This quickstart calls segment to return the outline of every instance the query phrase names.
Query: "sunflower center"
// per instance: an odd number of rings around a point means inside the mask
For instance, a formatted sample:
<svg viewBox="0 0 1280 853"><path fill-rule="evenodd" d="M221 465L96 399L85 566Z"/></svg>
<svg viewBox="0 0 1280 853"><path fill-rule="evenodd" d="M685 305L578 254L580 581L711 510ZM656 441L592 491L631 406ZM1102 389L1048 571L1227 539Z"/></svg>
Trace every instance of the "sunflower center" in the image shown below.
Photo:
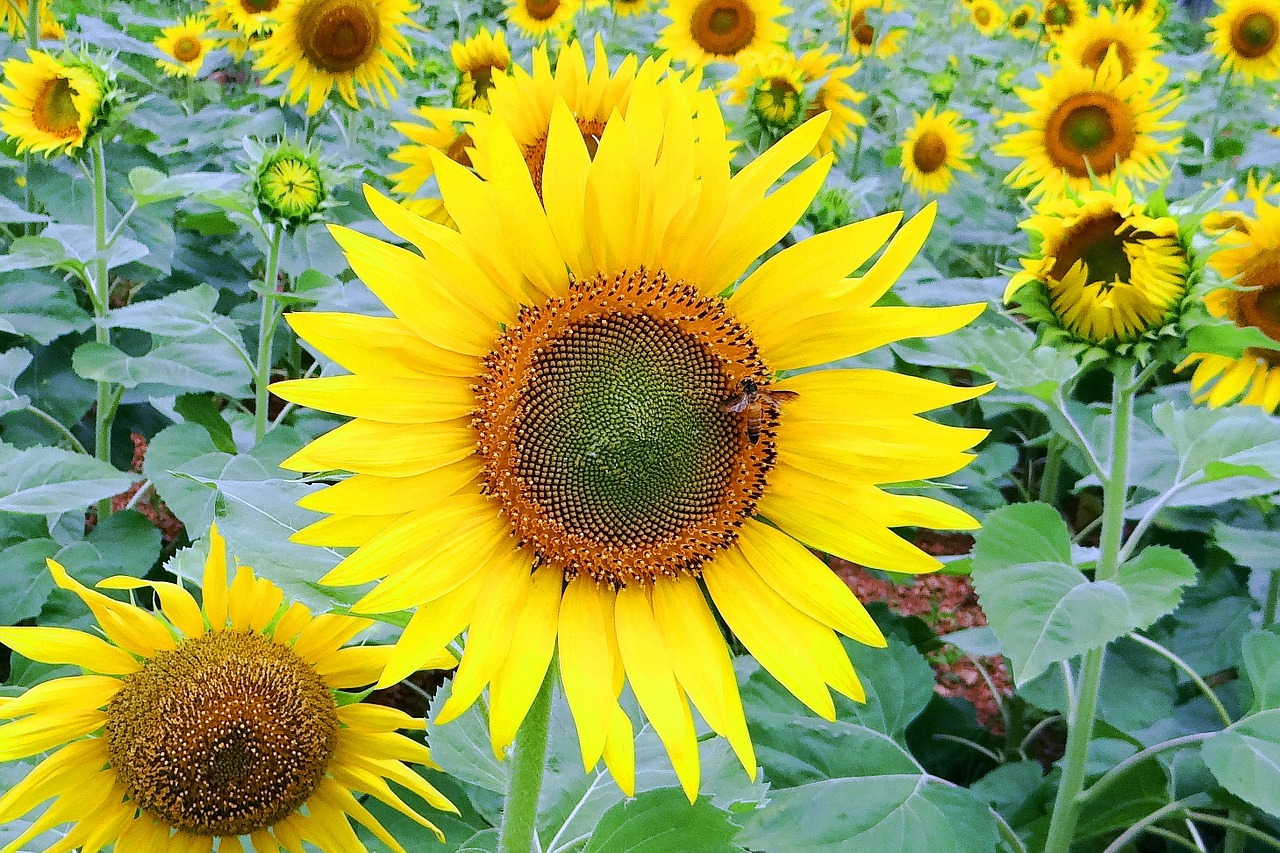
<svg viewBox="0 0 1280 853"><path fill-rule="evenodd" d="M526 12L533 19L539 21L543 21L551 19L560 7L560 0L524 0L523 4Z"/></svg>
<svg viewBox="0 0 1280 853"><path fill-rule="evenodd" d="M34 100L32 107L32 122L42 131L61 138L76 137L79 133L80 114L74 102L70 81L62 77L57 77L46 82L38 96Z"/></svg>
<svg viewBox="0 0 1280 853"><path fill-rule="evenodd" d="M850 32L854 40L864 47L870 47L875 41L875 29L867 22L865 10L860 10L853 15L850 24Z"/></svg>
<svg viewBox="0 0 1280 853"><path fill-rule="evenodd" d="M203 49L201 43L198 38L188 35L182 35L173 43L173 56L177 61L185 63L193 62L201 56Z"/></svg>
<svg viewBox="0 0 1280 853"><path fill-rule="evenodd" d="M926 129L916 140L912 149L912 160L919 171L927 174L936 171L945 165L948 153L946 141L936 130Z"/></svg>
<svg viewBox="0 0 1280 853"><path fill-rule="evenodd" d="M494 67L490 66L483 66L468 72L472 90L472 102L487 102L488 94L494 85L493 80Z"/></svg>
<svg viewBox="0 0 1280 853"><path fill-rule="evenodd" d="M973 16L976 23L981 26L987 26L991 20L991 13L989 9L985 7L976 7L973 12Z"/></svg>
<svg viewBox="0 0 1280 853"><path fill-rule="evenodd" d="M255 633L223 631L191 639L146 661L141 670L129 676L107 707L105 738L110 761L136 806L180 830L197 835L234 836L263 830L294 812L309 798L326 773L337 740L338 722L334 700L321 677L289 648Z"/></svg>
<svg viewBox="0 0 1280 853"><path fill-rule="evenodd" d="M1124 43L1111 38L1100 38L1089 46L1083 53L1083 64L1095 71L1099 70L1106 58L1109 49L1114 48L1121 65L1122 75L1127 77L1133 71L1134 63L1131 53Z"/></svg>
<svg viewBox="0 0 1280 853"><path fill-rule="evenodd" d="M1046 152L1055 167L1065 169L1073 177L1087 177L1091 168L1096 175L1105 176L1115 170L1117 160L1123 161L1128 159L1136 142L1136 135L1131 107L1111 95L1098 92L1086 92L1066 99L1054 109L1047 122L1045 138Z"/></svg>
<svg viewBox="0 0 1280 853"><path fill-rule="evenodd" d="M1027 25L1030 21L1031 13L1024 9L1019 9L1011 15L1009 24L1011 29L1021 29Z"/></svg>
<svg viewBox="0 0 1280 853"><path fill-rule="evenodd" d="M1280 24L1273 13L1258 11L1249 14L1240 19L1233 31L1232 43L1237 53L1246 58L1253 59L1266 55L1274 48L1280 36Z"/></svg>
<svg viewBox="0 0 1280 853"><path fill-rule="evenodd" d="M1057 3L1046 8L1044 12L1044 17L1046 24L1057 27L1061 27L1069 25L1072 19L1072 10L1065 4L1061 3Z"/></svg>
<svg viewBox="0 0 1280 853"><path fill-rule="evenodd" d="M694 42L710 55L734 56L752 43L756 32L755 14L745 0L703 0L695 8L690 20L690 34Z"/></svg>
<svg viewBox="0 0 1280 853"><path fill-rule="evenodd" d="M614 586L651 582L660 576L692 571L735 539L738 527L751 515L774 459L775 410L760 411L755 444L745 434L747 414L728 410L744 379L763 387L770 379L746 330L728 315L722 302L703 297L691 286L643 270L571 284L567 298L524 309L486 360L487 371L477 389L479 445L485 468L486 490L500 501L514 537L572 577L582 573Z"/></svg>
<svg viewBox="0 0 1280 853"><path fill-rule="evenodd" d="M1280 249L1263 249L1251 260L1236 281L1239 286L1252 289L1238 293L1235 302L1237 316L1233 318L1238 324L1257 327L1273 340L1280 341Z"/></svg>
<svg viewBox="0 0 1280 853"><path fill-rule="evenodd" d="M242 8L247 12L251 14L260 14L272 11L279 5L280 0L240 0Z"/></svg>
<svg viewBox="0 0 1280 853"><path fill-rule="evenodd" d="M1131 275L1131 263L1125 248L1126 239L1122 236L1125 228L1125 218L1116 212L1087 221L1074 229L1070 234L1059 251L1051 276L1060 281L1066 278L1067 274L1076 263L1083 262L1085 269L1086 283L1100 283L1129 282Z"/></svg>
<svg viewBox="0 0 1280 853"><path fill-rule="evenodd" d="M295 24L301 52L315 66L322 71L332 73L350 72L362 66L374 53L379 43L381 25L377 10L371 0L305 0L298 10Z"/></svg>

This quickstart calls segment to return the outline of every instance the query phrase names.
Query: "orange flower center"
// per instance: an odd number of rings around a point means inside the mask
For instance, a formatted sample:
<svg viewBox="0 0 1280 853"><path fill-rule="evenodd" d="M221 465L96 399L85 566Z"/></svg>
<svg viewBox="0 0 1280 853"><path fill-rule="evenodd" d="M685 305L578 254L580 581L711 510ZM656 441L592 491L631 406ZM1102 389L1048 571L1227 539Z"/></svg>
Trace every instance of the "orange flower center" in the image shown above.
<svg viewBox="0 0 1280 853"><path fill-rule="evenodd" d="M690 34L694 42L707 53L720 56L734 56L753 42L756 32L756 18L754 12L744 0L703 0L694 9L690 22Z"/></svg>
<svg viewBox="0 0 1280 853"><path fill-rule="evenodd" d="M194 62L203 54L203 47L199 39L189 35L182 35L173 43L172 56L178 61L184 63Z"/></svg>
<svg viewBox="0 0 1280 853"><path fill-rule="evenodd" d="M925 174L933 173L944 166L947 160L948 150L946 142L940 133L932 129L927 129L919 135L912 148L912 160L917 170Z"/></svg>
<svg viewBox="0 0 1280 853"><path fill-rule="evenodd" d="M376 9L371 0L305 0L297 11L295 24L299 47L302 53L316 68L329 73L346 73L361 67L375 52L379 43L381 23Z"/></svg>
<svg viewBox="0 0 1280 853"><path fill-rule="evenodd" d="M1126 103L1109 94L1098 92L1086 92L1066 98L1051 114L1046 124L1045 149L1054 167L1064 169L1073 177L1087 177L1091 167L1095 175L1106 176L1115 170L1117 161L1123 162L1129 158L1137 141L1132 110Z"/></svg>
<svg viewBox="0 0 1280 853"><path fill-rule="evenodd" d="M1255 11L1239 19L1231 32L1231 41L1235 52L1248 59L1254 59L1267 55L1276 45L1280 37L1280 24L1277 20L1276 13L1261 11Z"/></svg>
<svg viewBox="0 0 1280 853"><path fill-rule="evenodd" d="M1082 64L1096 71L1101 67L1106 58L1108 51L1114 47L1118 59L1121 65L1122 75L1126 77L1134 70L1134 58L1128 46L1123 42L1110 37L1102 37L1089 44L1082 53Z"/></svg>
<svg viewBox="0 0 1280 853"><path fill-rule="evenodd" d="M55 77L45 83L34 101L32 108L32 122L42 131L62 139L73 138L80 134L80 114L74 102L70 81L63 77Z"/></svg>

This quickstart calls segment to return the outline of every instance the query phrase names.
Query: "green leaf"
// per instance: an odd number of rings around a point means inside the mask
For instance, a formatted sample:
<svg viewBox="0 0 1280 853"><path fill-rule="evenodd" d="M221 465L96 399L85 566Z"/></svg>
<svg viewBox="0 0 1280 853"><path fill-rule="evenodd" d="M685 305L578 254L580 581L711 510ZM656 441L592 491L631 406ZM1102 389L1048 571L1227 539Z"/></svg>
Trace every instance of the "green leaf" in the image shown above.
<svg viewBox="0 0 1280 853"><path fill-rule="evenodd" d="M236 453L236 448L231 428L223 418L212 394L187 394L177 398L173 409L189 423L195 423L205 428L217 450L226 453Z"/></svg>
<svg viewBox="0 0 1280 853"><path fill-rule="evenodd" d="M141 512L128 510L113 513L91 531L83 541L64 548L56 557L80 582L90 585L113 575L143 577L149 572L159 557L161 549L161 534Z"/></svg>
<svg viewBox="0 0 1280 853"><path fill-rule="evenodd" d="M59 240L42 236L26 236L13 240L4 256L0 258L0 272L54 267L65 262L69 259L66 247Z"/></svg>
<svg viewBox="0 0 1280 853"><path fill-rule="evenodd" d="M1253 694L1253 701L1250 712L1255 713L1264 710L1273 710L1280 709L1280 636L1270 631L1259 631L1246 637L1243 644L1242 667Z"/></svg>
<svg viewBox="0 0 1280 853"><path fill-rule="evenodd" d="M668 788L638 794L636 798L618 803L604 814L584 848L584 853L666 853L679 849L703 851L710 853L738 851L742 848L730 843L737 830L730 822L728 814L714 806L703 796L691 805L680 788Z"/></svg>
<svg viewBox="0 0 1280 853"><path fill-rule="evenodd" d="M167 176L158 170L147 167L136 167L130 171L128 177L131 194L141 206L174 198L197 197L206 192L230 190L243 181L242 177L234 173L220 172L193 172Z"/></svg>
<svg viewBox="0 0 1280 853"><path fill-rule="evenodd" d="M1217 780L1227 791L1274 816L1280 817L1280 709L1269 709L1246 717L1206 741L1201 752L1204 761Z"/></svg>
<svg viewBox="0 0 1280 853"><path fill-rule="evenodd" d="M114 383L130 389L146 386L154 396L163 396L168 389L209 391L232 397L248 396L251 371L235 350L227 347L223 338L210 332L179 341L174 340L161 343L142 356L130 356L114 346L93 342L84 343L76 349L72 364L80 376L94 381Z"/></svg>
<svg viewBox="0 0 1280 853"><path fill-rule="evenodd" d="M1254 407L1233 407L1224 409L1178 408L1167 402L1153 406L1152 417L1157 427L1171 443L1178 460L1171 482L1142 484L1159 491L1174 490L1175 496L1166 502L1168 506L1206 506L1237 498L1274 492L1280 484L1280 422Z"/></svg>
<svg viewBox="0 0 1280 853"><path fill-rule="evenodd" d="M1213 527L1214 543L1227 552L1238 565L1251 569L1265 572L1280 571L1280 531L1239 528L1218 521Z"/></svg>
<svg viewBox="0 0 1280 853"><path fill-rule="evenodd" d="M58 544L51 539L39 538L19 543L0 551L0 564L5 568L0 573L0 625L12 625L22 620L36 617L55 586L45 563L46 559L54 556L59 550Z"/></svg>
<svg viewBox="0 0 1280 853"><path fill-rule="evenodd" d="M69 333L84 331L92 325L90 317L76 302L69 285L56 274L42 270L6 275L0 274L0 331L26 336L43 345Z"/></svg>
<svg viewBox="0 0 1280 853"><path fill-rule="evenodd" d="M1195 567L1183 553L1164 547L1149 548L1121 566L1112 581L1091 581L1070 562L1070 538L1066 525L1053 507L1037 503L1010 506L991 514L976 539L972 577L990 625L1012 663L1014 680L1022 685L1052 665L1104 645L1175 610L1181 598L1181 589L1195 580Z"/></svg>
<svg viewBox="0 0 1280 853"><path fill-rule="evenodd" d="M30 398L16 391L17 378L30 364L33 358L29 351L19 348L14 348L0 355L0 414L23 409L30 404Z"/></svg>
<svg viewBox="0 0 1280 853"><path fill-rule="evenodd" d="M134 481L136 475L121 472L105 463L84 455L50 447L35 447L20 451L0 441L0 511L36 514L52 514L82 510L97 501L122 492Z"/></svg>

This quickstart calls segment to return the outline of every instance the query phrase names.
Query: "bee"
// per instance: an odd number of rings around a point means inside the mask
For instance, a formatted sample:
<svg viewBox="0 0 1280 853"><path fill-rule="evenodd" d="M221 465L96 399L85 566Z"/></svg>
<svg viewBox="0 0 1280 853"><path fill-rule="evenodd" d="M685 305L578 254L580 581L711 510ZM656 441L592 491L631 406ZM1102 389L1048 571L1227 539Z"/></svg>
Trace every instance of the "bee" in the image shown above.
<svg viewBox="0 0 1280 853"><path fill-rule="evenodd" d="M759 440L766 407L775 412L779 410L781 402L798 396L798 392L783 390L768 390L759 387L755 381L749 378L740 379L741 392L733 396L724 406L725 412L738 413L745 413L745 432L751 444L756 444Z"/></svg>

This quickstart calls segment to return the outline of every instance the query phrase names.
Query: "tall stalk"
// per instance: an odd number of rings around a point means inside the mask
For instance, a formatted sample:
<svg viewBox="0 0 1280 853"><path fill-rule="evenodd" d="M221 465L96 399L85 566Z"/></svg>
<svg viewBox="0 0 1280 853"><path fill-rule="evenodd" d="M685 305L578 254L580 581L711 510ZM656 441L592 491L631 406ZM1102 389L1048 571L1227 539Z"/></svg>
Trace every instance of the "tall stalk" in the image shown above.
<svg viewBox="0 0 1280 853"><path fill-rule="evenodd" d="M1104 647L1086 652L1068 719L1069 730L1060 779L1045 848L1046 853L1068 853L1079 816L1080 796L1083 788L1087 755L1095 720L1105 653ZM1133 365L1129 364L1114 376L1112 408L1112 438L1111 457L1103 482L1103 508L1100 551L1095 574L1096 580L1110 580L1117 574L1124 530L1124 512L1128 486L1129 457L1135 390Z"/></svg>
<svg viewBox="0 0 1280 853"><path fill-rule="evenodd" d="M281 315L276 293L280 247L284 228L279 224L268 223L265 227L268 245L262 300L257 356L254 379L255 387L255 440L260 441L265 437L268 427L268 388L273 357L272 353L274 333Z"/></svg>
<svg viewBox="0 0 1280 853"><path fill-rule="evenodd" d="M542 786L549 736L552 690L556 668L554 663L548 667L541 687L517 734L509 760L512 764L509 775L498 849L500 853L531 853L534 849L538 800Z"/></svg>
<svg viewBox="0 0 1280 853"><path fill-rule="evenodd" d="M110 346L110 330L106 323L110 308L110 285L107 252L108 243L107 228L106 169L103 137L99 134L94 142L92 152L92 189L95 256L90 282L90 300L93 306L95 318L95 342ZM111 430L119 398L110 382L99 380L96 384L95 435L94 449L96 459L111 464ZM98 502L98 516L99 523L111 513L111 498L104 498Z"/></svg>

